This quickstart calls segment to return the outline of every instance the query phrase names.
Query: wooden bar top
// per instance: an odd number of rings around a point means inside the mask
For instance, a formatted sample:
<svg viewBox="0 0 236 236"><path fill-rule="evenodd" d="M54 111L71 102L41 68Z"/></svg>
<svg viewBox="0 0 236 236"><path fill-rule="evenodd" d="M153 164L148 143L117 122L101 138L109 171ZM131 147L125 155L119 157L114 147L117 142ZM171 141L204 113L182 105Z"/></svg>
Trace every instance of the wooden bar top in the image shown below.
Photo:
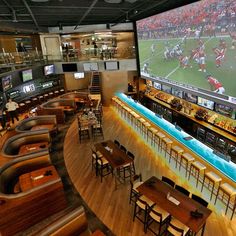
<svg viewBox="0 0 236 236"><path fill-rule="evenodd" d="M55 180L59 178L58 174L54 166L50 166L43 168L27 173L24 174L19 177L19 182L21 192L22 191L26 191L50 181Z"/></svg>
<svg viewBox="0 0 236 236"><path fill-rule="evenodd" d="M212 211L189 197L178 191L169 185L165 183L157 178L153 176L137 188L140 193L144 195L150 199L155 203L168 212L174 217L181 222L190 228L194 233L198 233L204 225L207 219L210 215ZM200 218L195 218L191 216L191 212L196 210L204 215ZM168 192L172 198L176 199L180 203L177 205L171 201L167 199Z"/></svg>
<svg viewBox="0 0 236 236"><path fill-rule="evenodd" d="M96 143L95 145L96 151L99 151L107 160L114 169L118 168L122 166L133 162L133 159L132 159L116 145L113 141L110 140L99 143ZM112 152L108 150L106 149L112 149Z"/></svg>
<svg viewBox="0 0 236 236"><path fill-rule="evenodd" d="M19 154L23 155L26 154L33 152L39 151L40 149L44 149L48 147L49 143L47 142L37 142L39 143L34 143L30 144L22 145L19 150Z"/></svg>

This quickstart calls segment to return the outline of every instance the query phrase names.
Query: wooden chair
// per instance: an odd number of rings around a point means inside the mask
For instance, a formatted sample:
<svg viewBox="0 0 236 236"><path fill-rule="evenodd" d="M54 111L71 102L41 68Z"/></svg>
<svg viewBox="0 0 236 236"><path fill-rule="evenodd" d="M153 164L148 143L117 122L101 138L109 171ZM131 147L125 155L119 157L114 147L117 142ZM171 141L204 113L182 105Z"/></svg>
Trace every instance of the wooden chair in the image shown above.
<svg viewBox="0 0 236 236"><path fill-rule="evenodd" d="M169 221L171 217L169 213L164 210L159 206L157 205L152 206L154 207L150 207L147 215L146 224L146 230L150 230L152 232L156 235L159 236L166 232L165 231L165 229L162 233L162 229L165 224L166 226ZM157 223L158 225L158 232L157 232L150 226L154 223Z"/></svg>
<svg viewBox="0 0 236 236"><path fill-rule="evenodd" d="M103 128L102 123L98 122L97 124L93 125L92 126L92 131L93 139L94 139L99 136L103 137L101 138L104 139Z"/></svg>
<svg viewBox="0 0 236 236"><path fill-rule="evenodd" d="M175 186L175 182L168 178L164 176L163 175L161 180L166 183L173 187Z"/></svg>
<svg viewBox="0 0 236 236"><path fill-rule="evenodd" d="M130 189L130 193L129 204L131 204L131 202L136 202L136 201L139 196L140 195L138 190L136 189L143 183L142 178L141 172L139 175L135 175L131 178L130 183L131 187Z"/></svg>
<svg viewBox="0 0 236 236"><path fill-rule="evenodd" d="M208 206L208 202L203 199L197 195L193 194L192 195L192 199L198 202L202 205L206 207Z"/></svg>
<svg viewBox="0 0 236 236"><path fill-rule="evenodd" d="M80 141L84 138L89 138L90 140L89 128L88 124L83 122L80 122L78 119L78 130L80 143L82 142Z"/></svg>
<svg viewBox="0 0 236 236"><path fill-rule="evenodd" d="M185 225L176 219L172 218L168 225L167 232L171 233L171 235L180 236L185 236L190 234L190 229Z"/></svg>
<svg viewBox="0 0 236 236"><path fill-rule="evenodd" d="M127 151L127 149L122 145L120 145L120 149L124 152L126 153Z"/></svg>
<svg viewBox="0 0 236 236"><path fill-rule="evenodd" d="M190 192L181 186L177 185L175 185L175 189L184 194L187 196L191 195L190 194Z"/></svg>
<svg viewBox="0 0 236 236"><path fill-rule="evenodd" d="M118 140L114 140L114 142L119 148L120 146L120 142Z"/></svg>

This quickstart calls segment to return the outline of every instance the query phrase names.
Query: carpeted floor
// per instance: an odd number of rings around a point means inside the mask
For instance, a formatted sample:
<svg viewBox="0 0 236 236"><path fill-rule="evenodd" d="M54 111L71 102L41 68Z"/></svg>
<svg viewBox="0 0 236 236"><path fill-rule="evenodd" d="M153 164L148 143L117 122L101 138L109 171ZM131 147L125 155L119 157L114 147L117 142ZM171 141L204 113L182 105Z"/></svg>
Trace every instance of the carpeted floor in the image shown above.
<svg viewBox="0 0 236 236"><path fill-rule="evenodd" d="M71 182L64 163L63 150L64 139L67 131L71 124L75 118L74 116L70 116L64 125L60 125L58 134L53 138L52 147L51 160L62 180L66 197L68 202L68 208L54 215L49 217L35 225L31 227L23 232L19 232L16 236L28 236L32 235L39 230L47 225L51 222L56 218L61 216L71 208L78 206L84 206L86 214L88 220L89 228L92 232L99 228L105 235L110 236L114 235L96 216L89 208L80 195L76 190Z"/></svg>

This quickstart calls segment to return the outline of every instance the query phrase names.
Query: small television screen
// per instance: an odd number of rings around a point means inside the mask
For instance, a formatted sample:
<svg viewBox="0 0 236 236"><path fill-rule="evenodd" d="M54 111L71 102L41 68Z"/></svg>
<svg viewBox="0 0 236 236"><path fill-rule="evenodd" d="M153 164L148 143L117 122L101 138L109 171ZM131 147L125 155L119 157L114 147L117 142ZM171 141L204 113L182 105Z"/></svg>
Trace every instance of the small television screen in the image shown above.
<svg viewBox="0 0 236 236"><path fill-rule="evenodd" d="M63 73L64 72L77 72L77 64L75 63L68 63L66 64L62 64Z"/></svg>
<svg viewBox="0 0 236 236"><path fill-rule="evenodd" d="M35 87L34 84L28 84L30 85L23 86L23 92L25 93L29 93L35 91Z"/></svg>
<svg viewBox="0 0 236 236"><path fill-rule="evenodd" d="M166 85L162 85L162 91L163 91L167 93L171 94L171 87Z"/></svg>
<svg viewBox="0 0 236 236"><path fill-rule="evenodd" d="M78 73L74 73L74 78L77 79L81 79L85 77L84 72L76 72Z"/></svg>
<svg viewBox="0 0 236 236"><path fill-rule="evenodd" d="M50 75L55 73L55 66L53 65L47 65L45 66L44 67L44 75Z"/></svg>
<svg viewBox="0 0 236 236"><path fill-rule="evenodd" d="M90 63L84 63L83 65L84 71L98 71L98 63L94 62Z"/></svg>
<svg viewBox="0 0 236 236"><path fill-rule="evenodd" d="M187 101L193 103L195 103L196 105L197 101L197 96L195 95L193 95L190 93L185 92L184 95L184 97L183 98Z"/></svg>
<svg viewBox="0 0 236 236"><path fill-rule="evenodd" d="M156 82L153 82L153 87L157 89L161 90L161 84Z"/></svg>
<svg viewBox="0 0 236 236"><path fill-rule="evenodd" d="M211 109L209 110L214 110L214 102L210 100L200 97L198 97L198 99L197 104L206 108Z"/></svg>
<svg viewBox="0 0 236 236"><path fill-rule="evenodd" d="M115 61L106 61L105 64L105 70L119 70L119 62Z"/></svg>
<svg viewBox="0 0 236 236"><path fill-rule="evenodd" d="M233 108L225 105L219 104L215 104L215 111L221 114L229 117L232 118L233 114Z"/></svg>
<svg viewBox="0 0 236 236"><path fill-rule="evenodd" d="M7 91L8 89L12 88L12 84L11 79L12 79L11 75L9 75L5 77L2 77L2 83L3 91Z"/></svg>
<svg viewBox="0 0 236 236"><path fill-rule="evenodd" d="M29 81L33 79L32 73L32 69L30 69L22 71L22 78L23 82L25 82Z"/></svg>
<svg viewBox="0 0 236 236"><path fill-rule="evenodd" d="M183 91L180 90L175 88L172 88L172 95L177 96L175 97L183 98Z"/></svg>

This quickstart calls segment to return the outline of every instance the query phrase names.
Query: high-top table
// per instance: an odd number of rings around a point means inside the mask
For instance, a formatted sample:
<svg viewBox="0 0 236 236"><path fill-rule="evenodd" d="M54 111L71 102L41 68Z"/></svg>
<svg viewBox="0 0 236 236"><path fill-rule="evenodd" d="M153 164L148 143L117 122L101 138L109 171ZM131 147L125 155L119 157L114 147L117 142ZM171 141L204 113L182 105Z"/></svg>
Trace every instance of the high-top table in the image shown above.
<svg viewBox="0 0 236 236"><path fill-rule="evenodd" d="M137 188L139 192L143 195L147 197L159 206L165 210L169 213L175 218L181 222L185 225L189 227L194 234L196 234L202 229L201 235L203 235L207 219L210 215L212 211L194 200L175 189L157 178L153 176L142 184ZM191 211L196 211L196 210L200 213L202 213L202 217L198 218L191 216ZM170 197L167 199L167 195Z"/></svg>
<svg viewBox="0 0 236 236"><path fill-rule="evenodd" d="M131 164L133 161L133 159L131 158L114 143L113 141L110 140L106 141L94 144L97 152L98 150L109 163L114 170L116 170L128 164ZM120 180L119 176L117 175L117 171L115 171L115 189L117 186L117 180L121 181Z"/></svg>

